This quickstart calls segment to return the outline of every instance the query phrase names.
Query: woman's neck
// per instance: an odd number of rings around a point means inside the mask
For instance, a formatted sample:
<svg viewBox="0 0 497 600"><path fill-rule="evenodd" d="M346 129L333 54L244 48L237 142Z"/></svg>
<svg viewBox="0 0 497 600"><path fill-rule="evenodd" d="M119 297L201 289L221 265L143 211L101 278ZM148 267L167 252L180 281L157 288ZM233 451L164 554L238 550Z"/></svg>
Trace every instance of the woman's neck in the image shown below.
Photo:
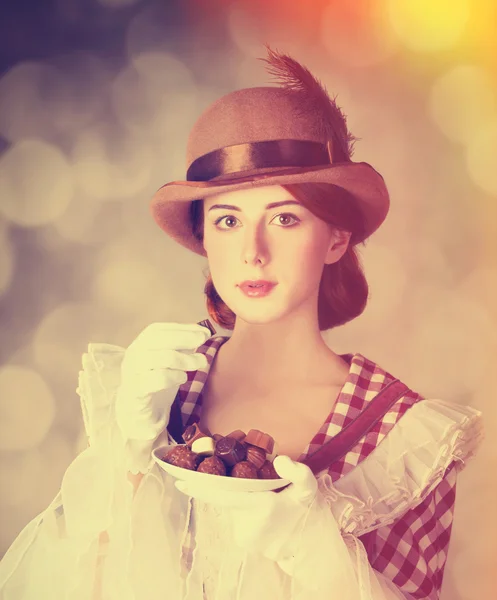
<svg viewBox="0 0 497 600"><path fill-rule="evenodd" d="M232 344L232 339L228 340L219 348L216 356L215 367L216 373L242 386L250 383L251 388L270 393L284 387L338 385L348 373L350 367L341 357L330 349L321 338L321 342L313 345L307 344L281 344L271 347L254 345L249 343L241 344Z"/></svg>

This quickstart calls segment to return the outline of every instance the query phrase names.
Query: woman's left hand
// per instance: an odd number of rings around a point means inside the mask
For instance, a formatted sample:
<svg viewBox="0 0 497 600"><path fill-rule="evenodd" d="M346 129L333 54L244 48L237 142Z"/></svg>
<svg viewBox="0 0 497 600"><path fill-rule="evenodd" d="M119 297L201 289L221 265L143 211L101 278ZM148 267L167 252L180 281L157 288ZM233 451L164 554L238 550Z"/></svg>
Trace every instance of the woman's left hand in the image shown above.
<svg viewBox="0 0 497 600"><path fill-rule="evenodd" d="M302 523L316 496L318 487L316 478L308 466L294 461L287 456L281 455L274 458L273 465L279 476L292 482L280 493L268 492L239 492L217 491L181 481L175 483L176 488L184 494L204 502L229 509L232 517L234 541L243 550L261 552L267 557L277 561L286 557L289 551L284 546Z"/></svg>

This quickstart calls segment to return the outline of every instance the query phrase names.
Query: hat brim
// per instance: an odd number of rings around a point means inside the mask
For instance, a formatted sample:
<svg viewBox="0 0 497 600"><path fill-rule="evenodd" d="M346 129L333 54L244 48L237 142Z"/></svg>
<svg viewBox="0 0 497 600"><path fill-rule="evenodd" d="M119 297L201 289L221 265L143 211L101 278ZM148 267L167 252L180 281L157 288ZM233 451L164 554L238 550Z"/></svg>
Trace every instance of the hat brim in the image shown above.
<svg viewBox="0 0 497 600"><path fill-rule="evenodd" d="M330 183L349 192L358 202L365 218L367 233L365 237L369 237L379 227L386 217L390 204L389 195L383 177L368 163L351 161L310 168L292 167L278 170L272 169L266 172L259 171L245 174L243 178L235 175L221 177L207 181L175 181L167 183L156 192L151 200L150 207L153 218L161 228L183 246L203 256L207 256L200 242L192 237L191 226L189 220L189 205L191 201L204 199L219 193L264 186L298 183Z"/></svg>

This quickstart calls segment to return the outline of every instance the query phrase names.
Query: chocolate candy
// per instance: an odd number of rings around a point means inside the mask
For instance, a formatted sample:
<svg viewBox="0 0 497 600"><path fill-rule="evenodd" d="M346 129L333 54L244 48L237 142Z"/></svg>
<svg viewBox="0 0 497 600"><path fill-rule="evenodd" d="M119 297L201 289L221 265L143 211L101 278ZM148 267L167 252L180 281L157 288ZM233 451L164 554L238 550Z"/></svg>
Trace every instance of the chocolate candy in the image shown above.
<svg viewBox="0 0 497 600"><path fill-rule="evenodd" d="M226 476L226 468L222 460L221 460L216 456L210 456L212 457L205 458L200 464L197 469L197 472L200 472L209 474L222 476Z"/></svg>
<svg viewBox="0 0 497 600"><path fill-rule="evenodd" d="M213 438L205 436L194 440L191 447L192 451L198 454L203 457L209 456L213 456L215 451L215 442Z"/></svg>
<svg viewBox="0 0 497 600"><path fill-rule="evenodd" d="M274 446L274 439L267 434L255 429L251 429L244 440L245 443L262 448L264 450L269 454L271 454L273 450Z"/></svg>
<svg viewBox="0 0 497 600"><path fill-rule="evenodd" d="M216 331L214 327L211 323L209 319L208 319L198 322L198 326L199 325L208 329L211 333L213 336L216 332Z"/></svg>
<svg viewBox="0 0 497 600"><path fill-rule="evenodd" d="M266 453L263 449L256 446L248 446L247 451L247 461L251 463L255 466L257 470L261 468L266 461Z"/></svg>
<svg viewBox="0 0 497 600"><path fill-rule="evenodd" d="M245 432L244 432L241 430L236 430L226 436L227 437L228 437L236 439L238 441L242 442L246 436Z"/></svg>
<svg viewBox="0 0 497 600"><path fill-rule="evenodd" d="M246 448L240 442L233 438L225 436L216 442L215 453L224 463L226 466L231 467L241 461L245 460L246 456Z"/></svg>
<svg viewBox="0 0 497 600"><path fill-rule="evenodd" d="M197 454L193 452L186 446L179 445L174 447L173 449L168 452L164 459L166 462L175 466L195 471L201 459Z"/></svg>
<svg viewBox="0 0 497 600"><path fill-rule="evenodd" d="M247 461L241 461L234 465L231 471L231 477L253 479L258 479L257 471L256 467L251 463Z"/></svg>
<svg viewBox="0 0 497 600"><path fill-rule="evenodd" d="M241 430L235 430L225 437L218 434L204 433L199 427L197 422L184 430L183 437L185 444L176 446L170 449L162 459L172 465L207 474L250 479L281 479L274 468L272 460L278 454L274 439L269 435L259 430L251 429L248 434Z"/></svg>
<svg viewBox="0 0 497 600"><path fill-rule="evenodd" d="M282 479L277 473L274 468L273 463L267 460L257 472L260 479Z"/></svg>
<svg viewBox="0 0 497 600"><path fill-rule="evenodd" d="M186 428L182 436L186 444L191 447L194 441L202 437L209 437L199 429L198 424L194 422L194 424Z"/></svg>

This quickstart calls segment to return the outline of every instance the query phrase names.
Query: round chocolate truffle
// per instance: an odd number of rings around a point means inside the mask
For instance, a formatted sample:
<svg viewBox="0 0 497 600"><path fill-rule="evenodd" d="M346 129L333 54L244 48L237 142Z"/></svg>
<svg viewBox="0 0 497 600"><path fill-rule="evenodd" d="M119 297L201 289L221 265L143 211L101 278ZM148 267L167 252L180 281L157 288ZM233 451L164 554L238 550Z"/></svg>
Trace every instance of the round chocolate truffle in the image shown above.
<svg viewBox="0 0 497 600"><path fill-rule="evenodd" d="M196 472L200 472L213 475L226 476L226 468L222 460L215 456L210 456L212 457L205 458L199 465Z"/></svg>
<svg viewBox="0 0 497 600"><path fill-rule="evenodd" d="M282 479L275 470L272 461L266 460L262 467L258 471L258 477L261 479Z"/></svg>
<svg viewBox="0 0 497 600"><path fill-rule="evenodd" d="M258 479L257 470L255 466L251 463L247 461L241 461L234 465L231 471L231 477L253 479Z"/></svg>
<svg viewBox="0 0 497 600"><path fill-rule="evenodd" d="M199 455L193 452L186 446L178 445L168 452L164 459L164 461L172 465L190 470L196 470L198 464L200 459Z"/></svg>

